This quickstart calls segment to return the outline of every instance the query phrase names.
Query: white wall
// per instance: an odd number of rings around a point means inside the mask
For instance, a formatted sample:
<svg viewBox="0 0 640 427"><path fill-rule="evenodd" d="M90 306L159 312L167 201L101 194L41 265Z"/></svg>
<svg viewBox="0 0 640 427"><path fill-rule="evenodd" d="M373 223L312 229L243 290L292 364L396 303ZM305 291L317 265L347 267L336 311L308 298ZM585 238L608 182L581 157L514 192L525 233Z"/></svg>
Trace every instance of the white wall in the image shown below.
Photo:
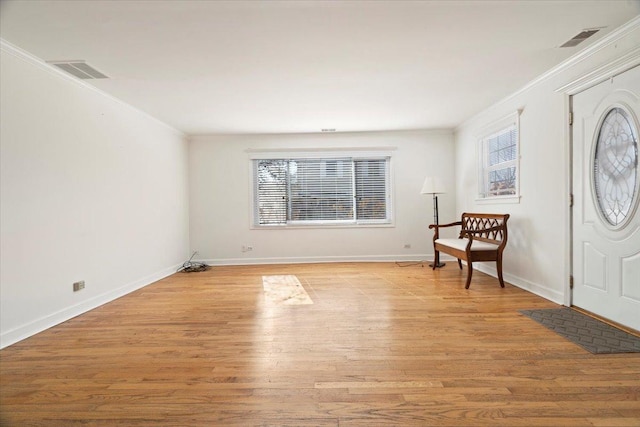
<svg viewBox="0 0 640 427"><path fill-rule="evenodd" d="M183 135L140 112L59 73L2 43L0 107L1 208L0 343L3 347L172 273L188 255L188 200L187 143ZM80 280L86 281L86 288L79 292L72 292L72 283Z"/></svg>
<svg viewBox="0 0 640 427"><path fill-rule="evenodd" d="M570 111L568 93L560 88L583 77L611 70L640 56L640 20L614 33L610 38L582 52L562 66L551 71L519 92L477 115L456 129L457 211L466 211L510 213L508 246L505 250L504 271L506 280L559 303L567 303L569 295L568 280L570 274L569 261L569 215L570 161L568 116ZM519 204L482 204L477 202L478 182L476 148L481 129L490 123L518 110L523 109L520 119L520 189L522 197ZM484 263L483 270L495 274L494 267Z"/></svg>
<svg viewBox="0 0 640 427"><path fill-rule="evenodd" d="M190 191L190 238L192 250L199 251L198 258L214 264L228 264L349 260L419 260L433 254L431 239L432 233L427 227L432 221L432 198L419 193L425 176L434 175L442 177L447 186L447 193L440 197L440 220L451 220L455 217L453 133L449 131L406 131L392 132L279 135L233 135L199 136L191 138L189 151ZM393 191L395 203L395 223L394 227L359 228L251 229L251 180L249 150L292 149L327 149L338 148L393 147L392 156ZM242 253L242 245L252 245L254 251ZM404 249L404 244L411 244L411 249Z"/></svg>

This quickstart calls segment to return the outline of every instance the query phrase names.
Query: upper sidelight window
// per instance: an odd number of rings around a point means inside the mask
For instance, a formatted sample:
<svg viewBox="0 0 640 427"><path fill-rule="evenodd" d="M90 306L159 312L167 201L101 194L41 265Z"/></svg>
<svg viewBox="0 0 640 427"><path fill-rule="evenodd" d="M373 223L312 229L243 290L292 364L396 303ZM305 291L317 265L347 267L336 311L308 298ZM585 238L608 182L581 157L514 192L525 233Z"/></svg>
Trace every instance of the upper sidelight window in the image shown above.
<svg viewBox="0 0 640 427"><path fill-rule="evenodd" d="M497 123L490 131L482 135L479 141L479 199L490 199L499 200L503 198L519 197L519 125L518 114L513 114Z"/></svg>

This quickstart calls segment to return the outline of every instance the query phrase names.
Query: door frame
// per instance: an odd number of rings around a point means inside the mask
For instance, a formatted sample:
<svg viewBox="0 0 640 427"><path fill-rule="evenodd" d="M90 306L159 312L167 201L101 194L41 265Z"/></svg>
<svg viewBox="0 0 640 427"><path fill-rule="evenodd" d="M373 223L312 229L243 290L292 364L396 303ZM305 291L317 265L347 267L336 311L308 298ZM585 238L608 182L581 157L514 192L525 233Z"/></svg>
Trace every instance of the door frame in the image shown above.
<svg viewBox="0 0 640 427"><path fill-rule="evenodd" d="M573 289L572 278L574 273L573 256L573 151L574 144L573 137L573 96L640 65L640 48L636 48L624 55L612 61L605 65L583 75L555 90L564 95L565 110L565 154L567 158L567 166L565 170L566 194L568 208L564 219L565 227L565 251L566 278L563 302L565 306L572 307L573 299Z"/></svg>

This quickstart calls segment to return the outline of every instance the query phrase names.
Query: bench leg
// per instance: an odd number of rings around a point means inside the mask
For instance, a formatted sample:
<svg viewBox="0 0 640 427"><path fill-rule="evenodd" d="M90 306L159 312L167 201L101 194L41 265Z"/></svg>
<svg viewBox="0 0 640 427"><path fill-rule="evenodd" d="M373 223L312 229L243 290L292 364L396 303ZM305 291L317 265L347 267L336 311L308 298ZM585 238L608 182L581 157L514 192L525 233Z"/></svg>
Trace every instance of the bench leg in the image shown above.
<svg viewBox="0 0 640 427"><path fill-rule="evenodd" d="M496 262L496 266L499 282L501 287L503 288L505 287L503 278L502 269L502 258L503 257L499 256Z"/></svg>
<svg viewBox="0 0 640 427"><path fill-rule="evenodd" d="M462 270L462 263L460 258L458 258L457 263L458 261L459 269Z"/></svg>
<svg viewBox="0 0 640 427"><path fill-rule="evenodd" d="M466 282L465 289L468 289L470 286L472 275L473 270L471 261L467 261L467 264L468 270Z"/></svg>
<svg viewBox="0 0 640 427"><path fill-rule="evenodd" d="M439 265L440 264L439 259L440 255L439 251L438 251L434 249L434 261L432 265L432 270L435 270Z"/></svg>

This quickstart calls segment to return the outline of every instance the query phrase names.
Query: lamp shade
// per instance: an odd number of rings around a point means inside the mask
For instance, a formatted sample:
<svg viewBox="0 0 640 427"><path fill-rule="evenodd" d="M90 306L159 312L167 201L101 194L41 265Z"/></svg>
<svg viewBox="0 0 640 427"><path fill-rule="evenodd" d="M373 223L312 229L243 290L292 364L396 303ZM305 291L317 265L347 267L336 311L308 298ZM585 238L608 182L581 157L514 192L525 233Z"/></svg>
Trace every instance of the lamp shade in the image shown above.
<svg viewBox="0 0 640 427"><path fill-rule="evenodd" d="M442 182L439 178L435 177L428 176L426 177L422 187L421 194L440 194L445 193L444 186Z"/></svg>

